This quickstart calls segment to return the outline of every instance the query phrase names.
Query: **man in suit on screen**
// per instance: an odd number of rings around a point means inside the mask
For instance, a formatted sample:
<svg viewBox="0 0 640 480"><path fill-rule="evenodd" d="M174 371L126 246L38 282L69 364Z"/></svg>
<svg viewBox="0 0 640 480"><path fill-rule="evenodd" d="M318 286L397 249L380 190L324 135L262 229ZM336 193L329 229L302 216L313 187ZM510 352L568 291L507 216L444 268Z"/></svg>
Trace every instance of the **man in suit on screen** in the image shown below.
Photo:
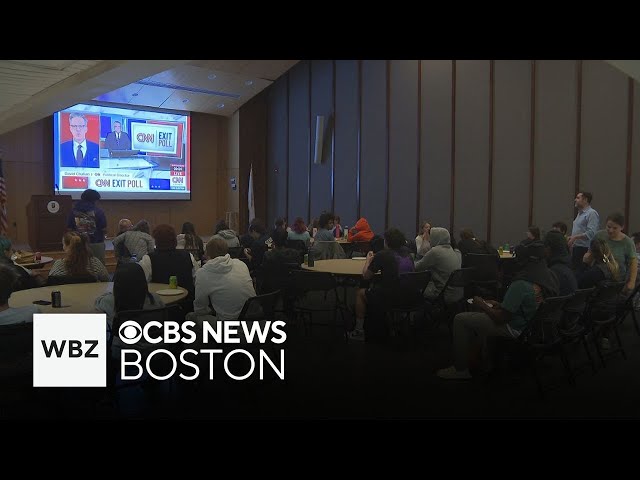
<svg viewBox="0 0 640 480"><path fill-rule="evenodd" d="M113 131L108 133L105 142L105 148L109 149L109 151L116 150L131 150L131 140L127 132L123 132L121 128L121 121L113 121Z"/></svg>
<svg viewBox="0 0 640 480"><path fill-rule="evenodd" d="M86 139L87 127L87 119L83 113L71 113L69 116L69 127L73 137L71 141L64 142L60 146L61 167L96 168L100 168L99 157L99 145Z"/></svg>

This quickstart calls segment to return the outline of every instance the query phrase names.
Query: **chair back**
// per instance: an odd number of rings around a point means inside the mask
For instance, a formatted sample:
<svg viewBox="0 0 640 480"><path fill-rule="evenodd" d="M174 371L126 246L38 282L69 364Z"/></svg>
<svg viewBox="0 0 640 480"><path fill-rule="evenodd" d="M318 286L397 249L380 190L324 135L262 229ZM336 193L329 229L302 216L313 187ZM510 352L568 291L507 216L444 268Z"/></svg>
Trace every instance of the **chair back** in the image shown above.
<svg viewBox="0 0 640 480"><path fill-rule="evenodd" d="M12 374L26 374L32 370L33 327L33 322L24 322L18 324L0 325L0 372L4 372Z"/></svg>
<svg viewBox="0 0 640 480"><path fill-rule="evenodd" d="M573 294L571 295L545 298L543 302L538 307L536 312L519 336L518 340L530 344L539 344L550 343L560 339L558 333L558 325L562 317L563 309L568 301L572 298Z"/></svg>
<svg viewBox="0 0 640 480"><path fill-rule="evenodd" d="M402 289L411 290L409 291L417 290L422 294L427 287L431 279L431 271L427 270L423 271L415 272L410 272L404 273L399 275L399 285Z"/></svg>
<svg viewBox="0 0 640 480"><path fill-rule="evenodd" d="M99 281L94 275L88 274L82 274L84 275L49 276L47 280L47 285L51 286L60 285L70 284L91 283L95 283Z"/></svg>
<svg viewBox="0 0 640 480"><path fill-rule="evenodd" d="M229 254L231 258L236 258L238 259L244 256L244 247L238 246L240 247L229 247L228 250L228 254Z"/></svg>
<svg viewBox="0 0 640 480"><path fill-rule="evenodd" d="M472 276L474 281L479 282L498 281L498 256L493 254L486 254L468 253L463 256L462 261L463 267L474 268Z"/></svg>
<svg viewBox="0 0 640 480"><path fill-rule="evenodd" d="M565 304L563 308L563 319L560 326L563 331L567 332L574 329L578 324L586 309L590 298L596 290L595 286L587 289L579 289L575 291L571 297Z"/></svg>
<svg viewBox="0 0 640 480"><path fill-rule="evenodd" d="M342 259L346 258L346 254L340 245L335 241L317 241L309 250L309 254L314 260L337 259Z"/></svg>
<svg viewBox="0 0 640 480"><path fill-rule="evenodd" d="M291 273L292 280L291 287L295 290L297 294L304 294L313 291L318 291L327 292L332 290L336 291L337 283L335 278L332 273L324 272L318 272L302 270L292 270Z"/></svg>
<svg viewBox="0 0 640 480"><path fill-rule="evenodd" d="M308 251L306 244L303 240L295 239L288 239L286 242L286 247L289 248L297 250L303 253L302 254L302 255L306 254Z"/></svg>
<svg viewBox="0 0 640 480"><path fill-rule="evenodd" d="M239 321L250 321L273 320L275 308L280 294L280 290L277 290L266 294L258 295L247 299L242 309L238 318Z"/></svg>

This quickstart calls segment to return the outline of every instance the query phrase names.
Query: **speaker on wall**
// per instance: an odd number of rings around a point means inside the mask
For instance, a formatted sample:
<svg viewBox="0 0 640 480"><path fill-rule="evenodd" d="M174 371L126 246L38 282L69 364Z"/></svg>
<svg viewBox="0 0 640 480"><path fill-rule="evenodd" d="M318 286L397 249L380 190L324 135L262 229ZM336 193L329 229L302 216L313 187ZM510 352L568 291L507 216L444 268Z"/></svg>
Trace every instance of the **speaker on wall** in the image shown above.
<svg viewBox="0 0 640 480"><path fill-rule="evenodd" d="M316 118L315 134L314 157L314 164L321 164L322 156L323 145L324 133L324 116L318 115Z"/></svg>

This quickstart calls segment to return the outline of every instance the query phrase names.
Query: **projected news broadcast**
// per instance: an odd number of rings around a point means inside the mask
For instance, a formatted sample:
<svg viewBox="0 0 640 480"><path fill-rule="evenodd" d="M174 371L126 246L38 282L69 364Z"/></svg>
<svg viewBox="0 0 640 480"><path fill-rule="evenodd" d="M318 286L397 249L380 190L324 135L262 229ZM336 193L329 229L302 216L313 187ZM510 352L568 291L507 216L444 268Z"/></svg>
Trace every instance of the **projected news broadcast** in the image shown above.
<svg viewBox="0 0 640 480"><path fill-rule="evenodd" d="M145 199L190 200L190 117L181 113L160 112L95 105L79 104L54 114L54 187L60 194L69 194L75 199L79 199L83 191L88 188L97 190L103 199L138 200Z"/></svg>

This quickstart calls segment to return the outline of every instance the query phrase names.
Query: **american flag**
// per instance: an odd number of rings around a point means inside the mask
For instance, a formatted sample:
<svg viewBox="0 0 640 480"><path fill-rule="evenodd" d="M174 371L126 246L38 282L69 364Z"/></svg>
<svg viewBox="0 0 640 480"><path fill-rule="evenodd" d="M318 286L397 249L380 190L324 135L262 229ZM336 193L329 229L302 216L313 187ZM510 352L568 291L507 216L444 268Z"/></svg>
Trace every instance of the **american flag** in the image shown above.
<svg viewBox="0 0 640 480"><path fill-rule="evenodd" d="M0 234L8 235L8 221L6 209L6 205L7 197L5 181L3 171L2 159L0 157Z"/></svg>

